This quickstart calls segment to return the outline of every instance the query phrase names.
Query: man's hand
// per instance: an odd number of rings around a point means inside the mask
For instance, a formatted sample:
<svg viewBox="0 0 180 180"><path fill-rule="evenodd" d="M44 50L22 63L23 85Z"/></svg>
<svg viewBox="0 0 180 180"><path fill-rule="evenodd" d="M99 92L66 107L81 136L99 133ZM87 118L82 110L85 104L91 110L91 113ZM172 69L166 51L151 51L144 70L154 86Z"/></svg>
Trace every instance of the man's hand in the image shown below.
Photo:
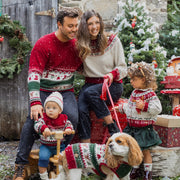
<svg viewBox="0 0 180 180"><path fill-rule="evenodd" d="M44 111L43 106L38 104L39 105L35 105L31 107L31 114L30 115L31 119L37 120L39 116L40 115L43 119L43 113Z"/></svg>
<svg viewBox="0 0 180 180"><path fill-rule="evenodd" d="M46 138L51 135L51 132L49 128L45 128L44 133L43 131L43 136Z"/></svg>

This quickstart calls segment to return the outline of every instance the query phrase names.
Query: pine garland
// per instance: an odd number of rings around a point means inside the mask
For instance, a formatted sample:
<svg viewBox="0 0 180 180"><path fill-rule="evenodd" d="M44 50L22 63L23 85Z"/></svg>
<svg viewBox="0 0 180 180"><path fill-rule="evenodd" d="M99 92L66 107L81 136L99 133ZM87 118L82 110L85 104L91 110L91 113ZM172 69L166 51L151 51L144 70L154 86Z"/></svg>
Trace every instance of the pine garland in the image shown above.
<svg viewBox="0 0 180 180"><path fill-rule="evenodd" d="M22 70L24 66L26 58L26 57L32 48L31 43L30 43L25 35L25 29L23 26L22 27L18 21L11 21L7 15L3 15L1 16L0 17L0 35L6 37L7 37L9 46L11 48L16 51L15 52L14 55L10 58L5 58L1 59L0 57L0 78L6 77L12 79L14 74L19 74Z"/></svg>

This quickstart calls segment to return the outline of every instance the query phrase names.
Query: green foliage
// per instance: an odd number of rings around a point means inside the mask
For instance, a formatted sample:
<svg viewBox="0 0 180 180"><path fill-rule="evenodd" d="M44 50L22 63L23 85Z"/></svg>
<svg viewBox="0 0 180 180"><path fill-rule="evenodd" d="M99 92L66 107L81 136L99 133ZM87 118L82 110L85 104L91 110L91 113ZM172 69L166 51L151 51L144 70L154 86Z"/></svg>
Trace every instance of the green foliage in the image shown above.
<svg viewBox="0 0 180 180"><path fill-rule="evenodd" d="M164 25L163 25L161 30L160 32L159 43L166 48L167 52L167 56L170 60L172 56L180 56L180 19L180 1L174 0L172 0L172 3L168 3L168 19Z"/></svg>
<svg viewBox="0 0 180 180"><path fill-rule="evenodd" d="M85 83L85 79L84 76L78 73L75 73L74 86L74 92L77 98L78 96L80 91L82 87Z"/></svg>
<svg viewBox="0 0 180 180"><path fill-rule="evenodd" d="M0 36L8 37L7 38L9 47L14 50L15 53L14 54L11 58L6 58L0 59L0 78L6 77L12 79L14 74L16 73L19 74L24 66L24 62L25 64L26 57L32 48L31 44L26 37L24 33L25 32L25 28L23 26L22 27L18 21L11 21L8 16L3 16L5 15L1 16L0 17L0 25L1 23L0 30Z"/></svg>
<svg viewBox="0 0 180 180"><path fill-rule="evenodd" d="M140 5L140 3L136 3L135 4L133 0L127 0L123 7L122 6L123 11L120 15L115 18L116 31L123 45L126 59L127 64L128 63L128 59L132 53L133 57L133 62L137 62L144 61L148 63L152 63L153 58L156 58L157 63L161 65L165 58L164 53L165 53L163 48L159 46L158 42L158 37L157 39L158 34L155 30L156 28L152 22L150 16L149 18L145 10L144 6ZM135 45L135 50L133 53L130 50L130 44L132 41ZM134 30L131 25L132 21L136 16L136 24L134 28Z"/></svg>
<svg viewBox="0 0 180 180"><path fill-rule="evenodd" d="M102 178L94 174L87 176L82 176L81 180L104 180Z"/></svg>

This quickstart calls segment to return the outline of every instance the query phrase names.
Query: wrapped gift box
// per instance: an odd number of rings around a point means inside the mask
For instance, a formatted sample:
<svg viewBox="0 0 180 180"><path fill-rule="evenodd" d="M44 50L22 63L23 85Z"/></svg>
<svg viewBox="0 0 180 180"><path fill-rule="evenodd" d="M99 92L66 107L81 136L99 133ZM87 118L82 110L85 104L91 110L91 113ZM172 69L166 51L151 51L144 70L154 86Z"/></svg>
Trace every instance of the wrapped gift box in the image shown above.
<svg viewBox="0 0 180 180"><path fill-rule="evenodd" d="M93 111L90 111L91 125L91 141L92 143L96 143L100 144L105 143L108 138L110 135L107 128L105 123L103 119L98 119ZM127 123L126 115L119 112L117 112L118 120L122 130L126 127ZM120 98L114 105L115 107L119 106L120 103L126 103L127 101L127 99L122 99ZM76 143L79 142L78 133L76 133L74 139L73 137L72 143ZM115 120L115 115L111 105L108 106L108 107L111 113L113 119Z"/></svg>
<svg viewBox="0 0 180 180"><path fill-rule="evenodd" d="M180 118L179 116L167 115L158 115L157 120L157 121L154 126L154 128L158 133L162 141L162 144L159 146L168 147L180 147Z"/></svg>

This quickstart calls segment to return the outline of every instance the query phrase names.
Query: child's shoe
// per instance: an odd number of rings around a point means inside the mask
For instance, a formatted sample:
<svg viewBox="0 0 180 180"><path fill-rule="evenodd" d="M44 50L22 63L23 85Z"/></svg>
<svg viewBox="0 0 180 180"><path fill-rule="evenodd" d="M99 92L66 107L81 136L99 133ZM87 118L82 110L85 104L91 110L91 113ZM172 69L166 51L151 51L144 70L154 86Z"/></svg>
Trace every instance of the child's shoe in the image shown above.
<svg viewBox="0 0 180 180"><path fill-rule="evenodd" d="M144 176L143 180L152 180L152 171L144 171Z"/></svg>
<svg viewBox="0 0 180 180"><path fill-rule="evenodd" d="M43 173L38 174L40 175L41 180L49 180L47 171L46 171Z"/></svg>
<svg viewBox="0 0 180 180"><path fill-rule="evenodd" d="M130 180L138 180L136 179L142 176L141 169L139 168L133 168L130 174Z"/></svg>

